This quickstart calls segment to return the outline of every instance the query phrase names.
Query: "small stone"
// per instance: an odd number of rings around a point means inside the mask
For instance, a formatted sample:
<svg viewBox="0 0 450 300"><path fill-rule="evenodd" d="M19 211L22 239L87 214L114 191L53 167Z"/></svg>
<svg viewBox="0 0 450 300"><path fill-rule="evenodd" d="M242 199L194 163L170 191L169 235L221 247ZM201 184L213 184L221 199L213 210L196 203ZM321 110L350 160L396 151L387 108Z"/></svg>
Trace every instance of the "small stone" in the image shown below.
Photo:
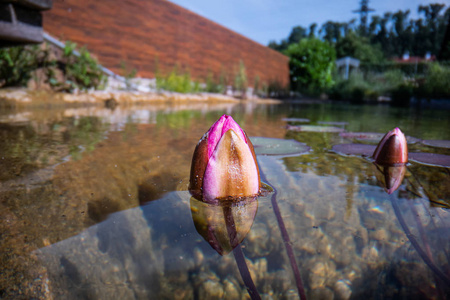
<svg viewBox="0 0 450 300"><path fill-rule="evenodd" d="M224 299L229 299L231 300L240 298L240 293L239 289L235 286L235 284L228 280L225 280L224 285Z"/></svg>
<svg viewBox="0 0 450 300"><path fill-rule="evenodd" d="M335 294L337 299L341 300L345 300L349 299L352 293L352 291L350 287L347 283L347 282L343 280L338 280L340 281L337 281L334 287Z"/></svg>
<svg viewBox="0 0 450 300"><path fill-rule="evenodd" d="M328 288L322 287L324 288L318 288L310 290L308 294L308 299L325 300L333 300L334 298L334 293Z"/></svg>
<svg viewBox="0 0 450 300"><path fill-rule="evenodd" d="M267 273L268 266L267 264L267 260L264 258L257 260L254 265L256 274L255 273L256 277L253 279L257 282L258 282L262 281Z"/></svg>
<svg viewBox="0 0 450 300"><path fill-rule="evenodd" d="M290 300L290 299L294 300L295 299L299 299L298 291L293 289L290 289L284 293L284 299Z"/></svg>
<svg viewBox="0 0 450 300"><path fill-rule="evenodd" d="M246 237L246 239L248 246L248 252L254 257L261 257L265 256L269 254L271 249L269 246L271 244L269 241L271 236L266 226L260 223L258 227L252 228Z"/></svg>
<svg viewBox="0 0 450 300"><path fill-rule="evenodd" d="M369 235L370 239L380 241L388 241L389 239L389 233L383 228L381 228L374 231L371 231Z"/></svg>
<svg viewBox="0 0 450 300"><path fill-rule="evenodd" d="M197 248L195 248L194 251L194 258L195 266L197 267L201 266L204 260L204 255L202 251Z"/></svg>
<svg viewBox="0 0 450 300"><path fill-rule="evenodd" d="M193 290L192 287L187 287L187 286L184 288L179 288L174 291L173 295L173 299L177 300L188 299L192 299L194 298L193 294Z"/></svg>
<svg viewBox="0 0 450 300"><path fill-rule="evenodd" d="M199 299L218 299L223 298L224 294L224 291L222 286L219 282L210 280L205 281L200 287L199 292Z"/></svg>
<svg viewBox="0 0 450 300"><path fill-rule="evenodd" d="M319 258L316 260L311 261L306 265L306 269L310 269L309 276L309 285L311 289L319 288L324 287L328 285L333 284L336 277L336 266L334 262L330 260L323 258Z"/></svg>
<svg viewBox="0 0 450 300"><path fill-rule="evenodd" d="M362 257L369 265L378 263L378 256L379 256L377 248L374 246L365 246L362 252Z"/></svg>

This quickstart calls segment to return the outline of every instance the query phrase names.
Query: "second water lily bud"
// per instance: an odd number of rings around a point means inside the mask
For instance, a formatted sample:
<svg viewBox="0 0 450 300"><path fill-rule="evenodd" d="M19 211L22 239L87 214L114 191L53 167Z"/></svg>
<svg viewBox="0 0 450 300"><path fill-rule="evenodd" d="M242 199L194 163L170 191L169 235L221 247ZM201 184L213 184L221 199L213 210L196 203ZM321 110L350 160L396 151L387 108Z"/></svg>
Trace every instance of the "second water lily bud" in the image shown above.
<svg viewBox="0 0 450 300"><path fill-rule="evenodd" d="M212 201L216 199L235 197L250 197L258 194L261 186L259 171L252 143L246 134L239 125L235 122L231 116L223 115L205 134L200 140L194 152L191 168L189 190L193 195L206 201Z"/></svg>
<svg viewBox="0 0 450 300"><path fill-rule="evenodd" d="M382 165L391 165L407 163L408 159L408 152L406 139L404 135L399 128L395 128L387 133L382 139L379 143L373 154L373 157L376 163Z"/></svg>

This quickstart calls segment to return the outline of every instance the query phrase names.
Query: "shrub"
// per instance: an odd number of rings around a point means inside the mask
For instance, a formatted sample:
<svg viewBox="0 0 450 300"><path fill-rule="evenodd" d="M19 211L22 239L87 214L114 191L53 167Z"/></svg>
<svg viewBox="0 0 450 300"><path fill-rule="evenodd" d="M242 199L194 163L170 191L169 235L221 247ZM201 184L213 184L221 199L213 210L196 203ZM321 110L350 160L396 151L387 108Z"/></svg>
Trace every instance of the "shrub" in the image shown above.
<svg viewBox="0 0 450 300"><path fill-rule="evenodd" d="M434 97L435 98L450 98L450 67L448 66L441 65L437 63L432 63L429 68L426 74L424 86L424 91L428 98Z"/></svg>
<svg viewBox="0 0 450 300"><path fill-rule="evenodd" d="M166 76L162 76L157 72L156 79L156 83L157 89L162 90L171 91L181 93L194 93L200 91L200 84L197 82L192 82L191 77L189 72L179 73L177 66Z"/></svg>
<svg viewBox="0 0 450 300"><path fill-rule="evenodd" d="M36 45L31 46L22 46L7 48L0 48L0 87L21 86L26 86L27 82L32 78L32 72L44 65L48 60L49 53L46 48L42 49Z"/></svg>
<svg viewBox="0 0 450 300"><path fill-rule="evenodd" d="M205 90L206 92L213 93L223 93L225 90L225 85L224 87L223 83L216 83L213 76L212 72L209 72L206 79Z"/></svg>
<svg viewBox="0 0 450 300"><path fill-rule="evenodd" d="M337 84L330 89L329 90L330 98L337 100L349 100L355 103L363 102L362 100L376 101L379 96L388 96L395 92L395 97L400 97L401 91L405 92L404 88L398 88L401 86L408 86L412 92L412 85L406 81L404 73L399 70L390 70L384 73L366 73L365 77L362 73L352 72L348 80L345 80L341 78L336 79Z"/></svg>
<svg viewBox="0 0 450 300"><path fill-rule="evenodd" d="M137 73L137 69L135 68L130 69L129 65L124 61L121 61L121 65L122 75L125 79L126 90L127 89L128 91L131 87L132 86L131 79L135 78Z"/></svg>
<svg viewBox="0 0 450 300"><path fill-rule="evenodd" d="M356 86L351 89L350 98L350 102L356 104L360 104L364 102L365 96L367 90L365 87L361 86Z"/></svg>
<svg viewBox="0 0 450 300"><path fill-rule="evenodd" d="M364 101L366 93L368 93L369 89L368 87L368 83L360 73L352 73L348 80L340 78L336 80L336 84L329 90L329 95L331 99L338 100L349 100L353 103L361 103Z"/></svg>
<svg viewBox="0 0 450 300"><path fill-rule="evenodd" d="M402 84L394 88L391 92L391 104L395 106L406 106L409 104L410 100L413 95L413 90L411 86L407 84Z"/></svg>
<svg viewBox="0 0 450 300"><path fill-rule="evenodd" d="M62 70L64 78L63 81L58 80L55 75L55 70L51 67L48 72L49 82L53 88L66 91L71 91L78 89L86 90L92 88L96 89L102 86L106 79L97 61L90 54L85 47L81 48L79 51L79 55L76 55L76 44L71 42L66 42L65 48L63 50L62 58L53 65Z"/></svg>
<svg viewBox="0 0 450 300"><path fill-rule="evenodd" d="M47 80L51 87L58 90L62 90L71 91L75 89L80 89L99 88L104 82L105 78L96 60L92 58L88 51L83 47L79 52L79 56L75 55L76 44L67 41L61 58L57 59L51 59L49 53L48 44L29 46L22 46L0 49L0 86L25 86L32 77L33 72L39 69L43 69L47 75ZM57 76L58 71L62 71L62 76Z"/></svg>
<svg viewBox="0 0 450 300"><path fill-rule="evenodd" d="M247 76L246 69L244 63L240 61L238 69L236 73L234 82L234 86L233 86L235 90L241 92L243 98L245 97L248 86Z"/></svg>

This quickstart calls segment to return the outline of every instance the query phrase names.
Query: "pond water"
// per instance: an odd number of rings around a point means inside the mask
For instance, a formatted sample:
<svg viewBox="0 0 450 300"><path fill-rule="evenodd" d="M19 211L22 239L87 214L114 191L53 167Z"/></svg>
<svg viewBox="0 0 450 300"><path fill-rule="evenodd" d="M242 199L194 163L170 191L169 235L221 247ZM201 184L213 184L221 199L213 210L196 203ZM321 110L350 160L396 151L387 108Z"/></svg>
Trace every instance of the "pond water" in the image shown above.
<svg viewBox="0 0 450 300"><path fill-rule="evenodd" d="M1 112L0 119L0 287L0 299L250 299L298 299L302 287L308 299L449 299L450 292L450 170L448 166L450 131L449 110L315 103L295 103L279 105L207 104L184 105L174 104L109 109L93 108L47 109ZM265 181L275 190L260 198L224 205L206 204L191 197L187 190L192 154L199 139L220 116L225 113L233 116L250 137L255 137L259 165ZM407 135L410 153L440 154L438 161L418 158L409 162L399 187L389 195L385 186L385 176L362 151L338 151L341 144L365 145L376 145L382 135L397 126ZM289 142L279 140L295 140L305 144L298 149Z"/></svg>

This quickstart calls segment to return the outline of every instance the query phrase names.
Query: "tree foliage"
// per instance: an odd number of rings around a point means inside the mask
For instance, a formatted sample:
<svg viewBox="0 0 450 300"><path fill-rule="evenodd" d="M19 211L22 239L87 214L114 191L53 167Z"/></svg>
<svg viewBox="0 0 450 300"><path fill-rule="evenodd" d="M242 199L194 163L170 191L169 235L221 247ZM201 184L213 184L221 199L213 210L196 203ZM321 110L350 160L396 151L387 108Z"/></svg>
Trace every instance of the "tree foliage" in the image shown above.
<svg viewBox="0 0 450 300"><path fill-rule="evenodd" d="M347 56L353 57L359 59L363 63L378 63L382 62L385 58L383 52L380 48L378 44L375 45L371 44L367 38L357 36L353 31L341 39L335 44L336 54L339 58Z"/></svg>
<svg viewBox="0 0 450 300"><path fill-rule="evenodd" d="M400 57L407 52L411 55L418 56L423 56L427 53L434 55L439 54L448 22L450 18L450 7L436 3L418 7L419 19L410 19L410 10L399 10L396 12L388 12L382 15L372 15L370 22L361 35L360 24L358 25L355 19L345 22L326 21L320 28L318 32L318 38L326 41L335 46L347 44L347 46L337 51L338 58L345 56L351 56L360 53L361 47L367 47L367 43L373 47L372 51L380 52L374 49L380 49L384 58ZM299 39L310 37L316 37L316 24L314 23L307 29L300 26L295 26L288 37L280 42L272 41L269 43L269 47L282 52L292 44L297 43ZM364 57L355 57L364 60ZM353 48L349 47L351 45L355 46ZM348 52L344 52L345 48Z"/></svg>
<svg viewBox="0 0 450 300"><path fill-rule="evenodd" d="M285 52L290 58L289 64L290 70L291 87L293 90L313 93L319 93L333 84L332 76L332 72L334 68L336 56L334 48L327 42L314 38L304 38L297 43L291 44Z"/></svg>

